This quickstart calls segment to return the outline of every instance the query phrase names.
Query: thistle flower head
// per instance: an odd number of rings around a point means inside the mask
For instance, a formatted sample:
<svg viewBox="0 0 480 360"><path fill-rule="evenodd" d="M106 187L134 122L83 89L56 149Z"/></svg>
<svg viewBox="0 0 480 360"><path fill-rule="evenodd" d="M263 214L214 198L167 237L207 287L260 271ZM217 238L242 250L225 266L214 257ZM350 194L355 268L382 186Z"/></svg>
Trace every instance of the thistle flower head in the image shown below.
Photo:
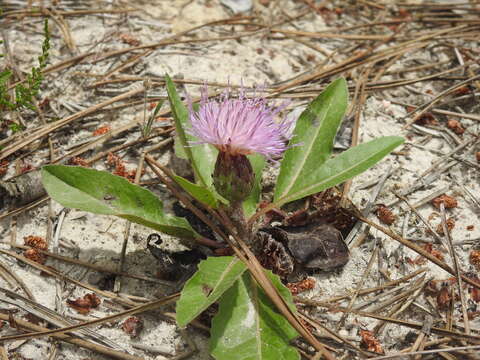
<svg viewBox="0 0 480 360"><path fill-rule="evenodd" d="M238 97L234 98L230 96L230 91L226 90L218 100L208 98L206 85L202 90L201 103L197 113L190 107L191 134L195 136L200 140L195 144L206 143L214 145L222 152L226 152L232 155L247 155L253 153L258 153L270 158L281 154L287 148L288 133L292 123L284 119L276 122L275 116L286 106L270 107L263 97L246 98L245 89L241 90Z"/></svg>

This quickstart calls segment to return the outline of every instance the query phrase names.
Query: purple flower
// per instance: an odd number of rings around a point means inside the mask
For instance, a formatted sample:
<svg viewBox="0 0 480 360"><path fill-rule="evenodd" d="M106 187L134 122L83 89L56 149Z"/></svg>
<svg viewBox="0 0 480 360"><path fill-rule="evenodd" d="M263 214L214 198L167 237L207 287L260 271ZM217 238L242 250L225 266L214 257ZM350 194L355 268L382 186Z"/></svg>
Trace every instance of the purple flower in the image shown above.
<svg viewBox="0 0 480 360"><path fill-rule="evenodd" d="M191 125L190 134L196 136L200 140L194 144L210 143L221 151L234 155L245 155L258 152L268 158L279 155L287 148L286 142L290 136L288 134L293 122L285 119L277 121L275 118L278 113L285 108L286 104L279 107L269 107L264 97L247 98L243 89L240 92L238 98L231 98L229 89L223 93L219 100L208 99L207 86L203 87L199 111L195 113L190 105L190 117Z"/></svg>

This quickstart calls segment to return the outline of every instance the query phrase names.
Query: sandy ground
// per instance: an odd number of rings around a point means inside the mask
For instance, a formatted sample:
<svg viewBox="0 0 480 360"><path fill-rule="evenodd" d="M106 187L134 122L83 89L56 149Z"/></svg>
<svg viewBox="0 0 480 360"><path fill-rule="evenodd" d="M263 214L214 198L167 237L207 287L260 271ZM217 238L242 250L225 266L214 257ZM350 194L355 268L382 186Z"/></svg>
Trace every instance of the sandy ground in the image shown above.
<svg viewBox="0 0 480 360"><path fill-rule="evenodd" d="M93 51L98 54L88 60L47 76L41 96L50 99L50 107L46 114L47 121L65 117L106 99L143 86L141 81L114 83L91 88L94 82L131 58L132 52L96 61L109 51L162 41L172 35L212 21L231 18L232 11L215 0L195 1L123 1L60 2L57 9L114 9L132 7L139 10L127 14L96 14L85 16L65 16L51 22L52 46L49 64L55 64L71 57ZM192 32L194 38L201 39L246 34L242 38L200 42L180 43L136 51L143 56L132 67L109 77L136 76L162 77L168 72L174 79L187 80L178 90L196 96L203 81L236 84L279 84L314 69L344 60L346 53L327 59L327 55L355 45L355 41L331 38L303 38L307 44L263 30L254 33L246 27L223 25L203 27ZM408 142L422 147L406 145L373 168L354 179L350 193L353 203L363 209L376 185L367 186L391 170L374 204L390 204L397 199L392 191L400 191L420 182L423 172L461 143L479 134L480 121L456 117L467 131L461 138L446 130L446 116L435 115L440 123L432 128L403 129L406 107L393 103L422 104L453 84L452 80L422 81L408 86L370 92L361 112L360 123L360 143L383 135L404 135ZM445 279L451 276L430 262L420 265L410 264L418 255L377 230L370 230L362 246L351 249L351 259L343 269L315 275L316 287L301 296L320 301L355 290L362 280L374 248L378 248L378 258L363 281L362 288L377 286L387 281L381 270L391 279L397 279L422 267L426 267L425 279ZM455 163L446 171L440 172L434 181L408 196L409 203L415 204L432 194L447 192L458 200L458 207L447 210L447 216L456 220L451 234L462 272L476 271L467 258L480 239L479 209L479 170L475 155L480 149L477 143L457 154L465 161L448 158ZM59 236L58 253L110 269L117 268L126 225L123 220L71 210L67 212ZM81 297L90 291L68 282L58 281L2 253L0 261L24 282L38 303L74 321L98 318L114 313L122 307L101 295L102 304L84 317L66 305L66 300ZM133 348L136 343L171 354L185 350L186 344L177 327L157 311L140 315L145 327L137 339L131 339L120 327L119 322L99 326L91 329L115 343L118 348L145 359L163 359L161 355ZM57 158L75 149L74 145L92 140L92 132L102 126L108 125L114 130L131 123L143 121L143 104L112 111L101 111L71 124L51 137ZM0 223L1 249L19 251L9 245L12 240L23 245L23 238L32 235L48 237L48 218L56 223L63 209L58 203L47 203L14 217L3 218ZM42 41L40 17L25 17L19 20L3 19L3 27L15 65L26 72L37 56ZM382 80L413 79L453 67L439 65L443 61L455 61L456 56L451 47L434 50L431 46L406 55L390 65ZM105 357L72 345L40 339L5 344L6 349L26 359L101 359ZM146 248L146 238L151 231L134 223L131 227L125 262L125 272L155 278L157 274L156 260ZM286 24L281 24L282 29L310 32L329 31L333 28L365 22L366 18L357 19L348 9L343 15L317 14L312 9L310 13ZM271 26L308 9L307 2L286 0L282 1L254 1L253 8L243 16L256 16L255 21ZM399 201L391 207L398 220L391 227L409 239L435 241L422 222ZM165 294L169 289L154 282L122 278L121 293L151 299ZM388 324L377 336L384 349L389 353L406 347L405 337L412 329ZM359 329L372 330L379 321L350 314L338 333L359 346L360 339ZM399 318L423 322L427 313L445 319L445 312L438 313L422 292ZM45 263L76 280L98 286L98 272L50 259ZM47 162L49 148L33 142L22 162L37 168ZM110 147L137 139L140 129L136 126L82 156L88 158ZM209 359L206 333L190 329L189 334L200 350L191 359ZM471 97L466 100L442 107L456 112L479 113L478 98ZM329 328L334 328L343 314L311 309L310 313ZM417 209L436 228L440 221L439 211L428 201ZM129 169L136 169L141 147L119 153ZM452 47L467 48L478 56L480 45L475 39L466 44L462 38L448 40ZM439 62L438 67L422 72L394 73L409 67ZM157 83L151 86L147 96L152 98L165 97L165 88ZM43 123L31 114L24 119L28 124L24 137ZM454 303L453 322L462 328L460 300ZM166 165L171 155L170 146L154 153ZM163 187L157 185L150 187L170 205L171 199ZM0 303L0 309L17 309L14 315L22 319L27 313L13 305ZM310 98L292 97L289 111L306 103ZM360 71L349 71L352 98ZM479 318L469 322L473 332L478 335L480 322ZM14 334L18 331L4 324L1 336ZM0 286L26 295L1 278ZM153 124L157 129L168 124L169 118ZM475 312L478 304L468 299L468 309ZM452 263L445 246L442 252L448 265ZM347 6L336 0L328 9ZM101 159L93 167L104 170L105 162ZM15 167L11 165L4 179L14 175ZM387 13L399 10L393 3L387 6ZM12 8L21 9L25 3L11 2ZM312 82L314 90L328 81ZM446 160L433 169L432 173L446 165ZM371 8L371 22L379 9ZM390 33L384 26L374 33ZM155 177L148 171L142 181ZM465 191L465 187L477 200L476 204ZM163 140L155 138L147 146L153 145ZM368 298L361 296L355 304L363 302ZM372 213L369 218L379 221Z"/></svg>

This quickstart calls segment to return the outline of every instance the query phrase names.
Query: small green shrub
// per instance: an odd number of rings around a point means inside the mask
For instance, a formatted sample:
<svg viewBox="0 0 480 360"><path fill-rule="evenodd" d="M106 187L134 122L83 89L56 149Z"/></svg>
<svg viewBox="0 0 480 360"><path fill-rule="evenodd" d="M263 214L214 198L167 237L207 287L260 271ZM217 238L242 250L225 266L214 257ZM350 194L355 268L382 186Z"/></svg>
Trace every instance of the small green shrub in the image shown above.
<svg viewBox="0 0 480 360"><path fill-rule="evenodd" d="M43 78L42 72L46 66L49 54L50 44L50 35L48 27L48 19L45 19L44 24L44 35L45 37L42 46L42 54L38 57L39 65L31 69L31 73L27 75L24 83L21 83L15 86L15 97L13 100L8 92L8 81L13 74L10 69L6 69L0 72L0 111L3 113L9 111L15 111L27 109L35 111L36 109L34 98L38 95ZM15 131L19 129L19 124L13 124L12 130ZM0 54L0 58L5 55ZM2 115L2 120L5 118Z"/></svg>

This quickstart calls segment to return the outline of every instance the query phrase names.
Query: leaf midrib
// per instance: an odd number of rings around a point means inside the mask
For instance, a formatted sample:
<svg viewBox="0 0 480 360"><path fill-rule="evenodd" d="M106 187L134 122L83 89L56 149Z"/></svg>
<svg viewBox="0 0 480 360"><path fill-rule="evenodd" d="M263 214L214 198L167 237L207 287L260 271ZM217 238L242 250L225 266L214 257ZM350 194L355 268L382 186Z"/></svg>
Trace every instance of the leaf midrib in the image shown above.
<svg viewBox="0 0 480 360"><path fill-rule="evenodd" d="M259 297L258 288L257 284L254 282L252 278L250 278L250 284L253 288L253 293L255 301L253 301L253 306L255 307L256 327L256 335L257 353L259 357L259 359L263 359L262 346L260 323L261 318L260 313Z"/></svg>
<svg viewBox="0 0 480 360"><path fill-rule="evenodd" d="M338 176L339 177L343 174L362 164L369 161L371 157L378 155L378 154L383 152L386 149L382 149L382 151L377 151L373 156L369 157L364 160L354 164L354 165L347 168L340 172L335 174L335 175L323 180L323 181L319 182L302 189L302 191L297 192L288 196L281 198L277 201L277 206L279 206L284 203L291 201L293 200L289 200L297 197L293 195L296 195L301 194L307 192L313 188L325 183L329 181L328 180ZM336 158L331 158L316 170L320 171L323 167L327 165L328 161L333 160Z"/></svg>
<svg viewBox="0 0 480 360"><path fill-rule="evenodd" d="M303 167L316 141L318 133L319 133L325 119L330 110L331 107L334 100L334 98L330 97L326 111L325 110L324 115L321 120L314 137L313 136L313 140L308 146L308 151L304 151L307 155L303 157L302 161L297 165L297 169L295 172L293 177L291 177L292 180L288 186L284 189L283 194L285 195L280 196L280 199L288 193L295 183L298 177L303 169Z"/></svg>

